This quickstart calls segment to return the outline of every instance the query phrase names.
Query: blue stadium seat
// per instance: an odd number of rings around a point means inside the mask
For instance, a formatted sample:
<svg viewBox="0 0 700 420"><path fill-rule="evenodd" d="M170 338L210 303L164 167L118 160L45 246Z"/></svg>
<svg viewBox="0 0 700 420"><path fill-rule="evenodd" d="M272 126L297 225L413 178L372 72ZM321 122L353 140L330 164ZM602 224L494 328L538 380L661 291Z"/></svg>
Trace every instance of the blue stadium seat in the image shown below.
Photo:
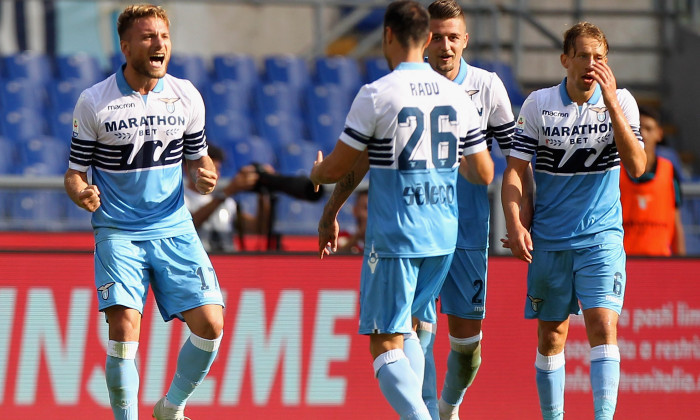
<svg viewBox="0 0 700 420"><path fill-rule="evenodd" d="M266 81L271 82L282 82L290 85L294 88L300 91L304 89L309 85L311 78L307 63L303 57L289 54L269 56L264 59L264 72Z"/></svg>
<svg viewBox="0 0 700 420"><path fill-rule="evenodd" d="M273 148L265 139L258 137L252 137L245 141L238 141L230 144L226 150L227 155L227 159L233 159L237 168L241 168L252 163L269 164L274 167L276 164L276 156Z"/></svg>
<svg viewBox="0 0 700 420"><path fill-rule="evenodd" d="M278 151L278 172L288 175L308 175L317 156L318 146L312 143L305 141L298 141L284 146Z"/></svg>
<svg viewBox="0 0 700 420"><path fill-rule="evenodd" d="M73 79L57 80L49 86L48 93L50 106L54 109L61 110L73 110L82 91L91 86L89 83L83 80L72 78Z"/></svg>
<svg viewBox="0 0 700 420"><path fill-rule="evenodd" d="M347 92L344 92L339 86L327 84L314 86L308 90L307 101L309 111L307 117L310 139L325 153L332 151L338 138L344 127L345 120L350 107Z"/></svg>
<svg viewBox="0 0 700 420"><path fill-rule="evenodd" d="M27 79L35 83L41 84L44 88L53 80L53 70L52 63L49 56L40 53L26 52L13 54L2 57L3 67L6 79Z"/></svg>
<svg viewBox="0 0 700 420"><path fill-rule="evenodd" d="M90 86L104 79L105 73L96 57L85 53L78 53L67 55L60 55L55 58L57 79L62 80L77 79L83 86Z"/></svg>
<svg viewBox="0 0 700 420"><path fill-rule="evenodd" d="M282 82L271 82L269 83L262 83L257 86L255 92L255 109L258 114L266 114L284 112L297 116L301 116L302 100L302 91L295 89L292 85Z"/></svg>
<svg viewBox="0 0 700 420"><path fill-rule="evenodd" d="M318 222L323 210L325 203L323 199L318 201L312 202L295 199L281 193L276 203L274 224L273 228L274 232L289 235L317 235L318 231Z"/></svg>
<svg viewBox="0 0 700 420"><path fill-rule="evenodd" d="M168 65L168 73L175 77L191 81L201 92L209 82L209 76L207 67L204 58L198 55L190 54L173 54Z"/></svg>
<svg viewBox="0 0 700 420"><path fill-rule="evenodd" d="M388 65L384 57L373 57L365 59L365 66L366 82L370 83L382 77L390 72Z"/></svg>
<svg viewBox="0 0 700 420"><path fill-rule="evenodd" d="M0 133L7 139L17 142L22 142L29 138L42 135L46 133L46 120L43 113L38 110L33 108L22 108L17 110L0 113Z"/></svg>
<svg viewBox="0 0 700 420"><path fill-rule="evenodd" d="M251 91L244 84L228 79L214 82L207 85L203 93L204 98L208 111L213 109L216 111L232 111L250 116L252 115L252 98Z"/></svg>
<svg viewBox="0 0 700 420"><path fill-rule="evenodd" d="M37 136L24 141L19 144L18 155L18 161L21 165L19 169L19 173L26 176L39 176L62 175L68 167L69 149L68 139L60 140L50 136Z"/></svg>
<svg viewBox="0 0 700 420"><path fill-rule="evenodd" d="M335 55L336 56L318 57L316 60L316 78L319 84L334 84L340 86L344 91L353 95L356 94L362 82L362 75L357 61L353 58L345 56Z"/></svg>
<svg viewBox="0 0 700 420"><path fill-rule="evenodd" d="M60 230L63 226L63 219L65 215L64 198L65 194L63 191L38 189L37 190L19 191L11 192L11 203L9 209L9 218L13 227L20 230Z"/></svg>
<svg viewBox="0 0 700 420"><path fill-rule="evenodd" d="M73 114L72 109L59 109L51 108L48 113L48 130L51 136L66 142L70 141L72 134L72 122Z"/></svg>
<svg viewBox="0 0 700 420"><path fill-rule="evenodd" d="M224 144L249 139L253 135L251 119L247 114L225 109L220 110L210 107L206 115L206 131L207 139L215 144Z"/></svg>
<svg viewBox="0 0 700 420"><path fill-rule="evenodd" d="M0 83L0 105L3 112L7 112L16 111L22 108L32 108L42 113L47 107L47 102L44 89L37 89L36 83L27 79L11 79L4 83Z"/></svg>
<svg viewBox="0 0 700 420"><path fill-rule="evenodd" d="M310 87L306 93L306 102L308 109L308 114L330 113L339 116L346 117L356 93L349 93L338 86L333 84L319 84Z"/></svg>
<svg viewBox="0 0 700 420"><path fill-rule="evenodd" d="M219 81L228 80L232 80L245 86L250 90L259 83L259 72L253 56L245 54L224 54L213 56L213 69L214 79Z"/></svg>
<svg viewBox="0 0 700 420"><path fill-rule="evenodd" d="M269 113L256 116L256 124L258 129L258 133L277 149L287 144L302 141L306 138L304 125L301 117L284 112L278 112L276 113Z"/></svg>
<svg viewBox="0 0 700 420"><path fill-rule="evenodd" d="M15 174L16 170L17 153L16 149L17 147L15 142L8 140L4 138L0 137L0 175L10 175Z"/></svg>

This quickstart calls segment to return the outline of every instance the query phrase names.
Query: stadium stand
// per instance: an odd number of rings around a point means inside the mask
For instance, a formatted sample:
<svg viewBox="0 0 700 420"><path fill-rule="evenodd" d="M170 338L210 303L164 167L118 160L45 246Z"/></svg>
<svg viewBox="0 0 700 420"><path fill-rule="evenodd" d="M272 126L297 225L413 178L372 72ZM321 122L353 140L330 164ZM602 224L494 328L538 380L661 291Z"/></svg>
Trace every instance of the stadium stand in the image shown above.
<svg viewBox="0 0 700 420"><path fill-rule="evenodd" d="M168 65L168 73L175 77L186 79L190 80L201 92L207 85L210 79L206 63L203 57L191 54L172 54L170 62Z"/></svg>
<svg viewBox="0 0 700 420"><path fill-rule="evenodd" d="M55 61L57 80L74 80L79 85L87 87L100 81L105 78L105 73L101 67L96 57L82 53L77 54L56 56Z"/></svg>

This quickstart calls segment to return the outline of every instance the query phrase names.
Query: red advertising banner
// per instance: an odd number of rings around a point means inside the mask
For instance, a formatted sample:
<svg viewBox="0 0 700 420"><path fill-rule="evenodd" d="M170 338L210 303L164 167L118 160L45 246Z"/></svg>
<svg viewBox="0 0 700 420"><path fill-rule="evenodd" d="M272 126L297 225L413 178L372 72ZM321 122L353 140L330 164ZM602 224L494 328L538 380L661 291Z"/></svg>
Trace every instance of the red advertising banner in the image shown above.
<svg viewBox="0 0 700 420"><path fill-rule="evenodd" d="M335 256L320 261L313 255L236 255L211 257L227 302L224 338L216 362L188 404L187 415L196 420L219 418L358 419L370 416L377 419L398 418L384 400L373 376L367 338L357 334L360 258ZM44 419L111 419L104 377L107 325L96 307L91 253L0 252L0 399L1 418ZM700 261L687 259L629 260L627 295L619 332L622 358L622 374L617 415L618 419L700 418L700 312ZM540 419L534 377L537 323L523 319L526 265L511 258L491 258L487 313L484 330L482 367L462 406L462 418L505 419ZM178 321L164 323L150 299L144 314L137 362L141 376L140 396L141 418L149 418L152 405L165 393L174 372L178 350L189 331ZM593 413L589 377L589 349L582 320L578 316L572 323L566 350L566 419L592 419ZM446 320L441 317L436 345L439 385L442 381L448 348Z"/></svg>

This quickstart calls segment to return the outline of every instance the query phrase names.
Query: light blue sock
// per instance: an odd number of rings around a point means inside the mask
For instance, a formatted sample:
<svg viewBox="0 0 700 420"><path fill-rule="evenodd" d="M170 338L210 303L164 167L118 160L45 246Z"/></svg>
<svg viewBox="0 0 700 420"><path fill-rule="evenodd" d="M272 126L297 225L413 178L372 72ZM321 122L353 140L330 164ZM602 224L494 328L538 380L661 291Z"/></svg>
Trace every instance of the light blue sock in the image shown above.
<svg viewBox="0 0 700 420"><path fill-rule="evenodd" d="M538 351L535 365L536 369L536 381L543 420L563 420L564 414L565 361L564 352L551 356L543 356Z"/></svg>
<svg viewBox="0 0 700 420"><path fill-rule="evenodd" d="M105 376L110 402L115 420L138 420L138 401L139 379L138 371L135 362L135 357L138 346L138 342L119 342L111 340L108 343L107 357L105 367Z"/></svg>
<svg viewBox="0 0 700 420"><path fill-rule="evenodd" d="M424 368L422 390L423 401L427 406L433 420L439 420L437 396L437 385L436 370L433 352L433 347L435 340L437 324L433 324L425 322L420 322L416 331L424 356Z"/></svg>
<svg viewBox="0 0 700 420"><path fill-rule="evenodd" d="M594 401L595 416L595 420L612 420L615 413L620 375L620 355L618 346L607 344L594 347L591 351L590 378Z"/></svg>
<svg viewBox="0 0 700 420"><path fill-rule="evenodd" d="M450 336L451 351L448 356L447 366L447 370L441 395L441 399L448 404L455 406L461 404L465 393L467 389L473 382L481 363L481 349L480 342L483 334L481 334L475 336L461 339Z"/></svg>
<svg viewBox="0 0 700 420"><path fill-rule="evenodd" d="M405 355L408 359L412 369L418 380L422 385L424 378L425 360L423 350L416 334L416 333L404 334L404 348L403 350Z"/></svg>
<svg viewBox="0 0 700 420"><path fill-rule="evenodd" d="M200 384L207 374L216 356L221 341L222 335L213 340L208 340L191 334L189 338L181 348L177 362L177 366L175 375L166 396L168 401L174 405L181 407L185 405L187 400L193 393L197 385Z"/></svg>
<svg viewBox="0 0 700 420"><path fill-rule="evenodd" d="M413 371L402 349L393 349L379 355L374 361L373 366L381 391L394 410L405 420L431 420L430 415L421 397L421 385Z"/></svg>

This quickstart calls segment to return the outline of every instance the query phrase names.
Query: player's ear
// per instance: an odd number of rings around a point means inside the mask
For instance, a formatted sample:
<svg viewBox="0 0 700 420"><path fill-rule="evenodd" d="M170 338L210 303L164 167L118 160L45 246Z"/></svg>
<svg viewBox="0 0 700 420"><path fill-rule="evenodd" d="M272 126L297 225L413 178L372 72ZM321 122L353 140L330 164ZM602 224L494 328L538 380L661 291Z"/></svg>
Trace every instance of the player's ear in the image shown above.
<svg viewBox="0 0 700 420"><path fill-rule="evenodd" d="M464 42L463 49L466 49L468 44L469 38L469 34L467 33L465 33L464 38Z"/></svg>
<svg viewBox="0 0 700 420"><path fill-rule="evenodd" d="M120 40L120 49L123 55L126 57L129 49L129 44L124 40Z"/></svg>
<svg viewBox="0 0 700 420"><path fill-rule="evenodd" d="M563 54L563 52L560 56L560 60L563 67L567 69L568 69L568 60L569 58L567 54Z"/></svg>
<svg viewBox="0 0 700 420"><path fill-rule="evenodd" d="M424 43L423 47L423 51L425 51L429 45L432 39L433 33L431 32L429 32L428 36L425 43Z"/></svg>

